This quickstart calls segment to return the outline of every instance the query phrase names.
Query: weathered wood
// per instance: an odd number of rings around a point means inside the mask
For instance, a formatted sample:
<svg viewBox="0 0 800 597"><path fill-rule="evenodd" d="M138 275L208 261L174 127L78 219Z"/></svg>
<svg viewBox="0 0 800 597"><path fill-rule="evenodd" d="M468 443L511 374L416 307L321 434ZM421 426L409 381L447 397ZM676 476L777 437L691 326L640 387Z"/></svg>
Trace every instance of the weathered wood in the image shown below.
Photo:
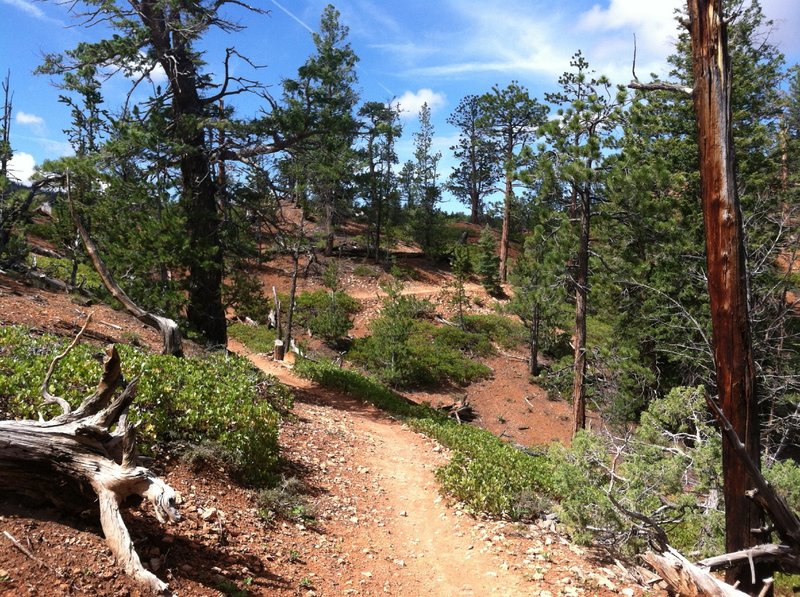
<svg viewBox="0 0 800 597"><path fill-rule="evenodd" d="M114 346L108 346L103 374L94 393L86 398L76 410L62 406L62 414L48 421L12 420L0 421L0 486L11 491L48 499L60 507L80 511L99 505L101 525L108 545L120 566L146 588L156 593L168 593L167 585L143 567L120 513L119 504L129 495L139 495L151 503L159 522L180 520L176 506L178 499L176 492L149 470L135 464L133 429L126 417L127 410L135 395L136 378L115 398L114 391L122 382L119 356Z"/></svg>
<svg viewBox="0 0 800 597"><path fill-rule="evenodd" d="M174 320L145 311L133 302L116 282L101 256L98 248L86 230L74 209L70 198L70 211L74 223L88 255L95 269L109 293L122 304L125 309L144 324L159 331L162 337L163 346L162 353L177 356L183 356L181 332Z"/></svg>
<svg viewBox="0 0 800 597"><path fill-rule="evenodd" d="M731 69L727 46L727 23L723 16L723 0L687 0L692 50L694 85L693 102L697 121L703 213L705 229L708 289L710 301L717 390L722 410L753 463L760 463L760 443L757 399L755 393L755 375L747 300L747 279L742 218L736 188L731 121ZM723 440L724 495L726 507L726 550L731 552L756 545L763 540L751 531L764 526L760 509L744 495L752 485L751 476L726 435ZM743 567L728 574L728 582L741 581L743 590L758 590L750 585L751 572Z"/></svg>
<svg viewBox="0 0 800 597"><path fill-rule="evenodd" d="M697 562L698 566L712 571L742 565L747 565L751 562L767 562L780 564L781 570L785 572L795 573L800 572L800 556L794 548L786 545L766 544L747 549L708 558Z"/></svg>
<svg viewBox="0 0 800 597"><path fill-rule="evenodd" d="M643 555L643 559L654 568L661 578L667 583L671 590L683 597L697 597L701 596L716 597L747 597L747 593L742 592L714 577L707 571L702 569L689 561L673 548L667 547L666 551L660 554L649 552Z"/></svg>

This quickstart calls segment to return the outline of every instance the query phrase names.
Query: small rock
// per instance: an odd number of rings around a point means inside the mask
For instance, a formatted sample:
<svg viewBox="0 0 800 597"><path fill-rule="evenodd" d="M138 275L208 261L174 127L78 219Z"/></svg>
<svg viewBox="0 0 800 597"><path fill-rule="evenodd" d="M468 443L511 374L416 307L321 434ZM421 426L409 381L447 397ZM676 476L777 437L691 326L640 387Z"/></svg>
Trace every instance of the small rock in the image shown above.
<svg viewBox="0 0 800 597"><path fill-rule="evenodd" d="M400 511L399 514L399 516L403 517L407 517L408 515L407 511Z"/></svg>
<svg viewBox="0 0 800 597"><path fill-rule="evenodd" d="M631 588L625 588L620 592L627 597L632 597L635 593L633 589Z"/></svg>
<svg viewBox="0 0 800 597"><path fill-rule="evenodd" d="M158 572L161 566L161 562L160 558L156 557L150 559L149 563L150 565L150 569L154 572Z"/></svg>
<svg viewBox="0 0 800 597"><path fill-rule="evenodd" d="M404 560L400 559L395 559L393 563L399 567L405 567L405 563Z"/></svg>

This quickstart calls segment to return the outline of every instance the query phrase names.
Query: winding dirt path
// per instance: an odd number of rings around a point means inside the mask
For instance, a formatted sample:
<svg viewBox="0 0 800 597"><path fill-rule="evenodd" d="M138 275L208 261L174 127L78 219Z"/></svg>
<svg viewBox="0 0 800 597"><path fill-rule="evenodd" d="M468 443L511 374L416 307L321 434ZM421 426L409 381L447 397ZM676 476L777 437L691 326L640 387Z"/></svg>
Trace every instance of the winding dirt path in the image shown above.
<svg viewBox="0 0 800 597"><path fill-rule="evenodd" d="M471 595L633 595L641 592L621 570L590 562L582 549L570 545L549 522L525 525L475 519L457 506L448 505L438 493L434 470L448 460L447 450L370 406L297 377L288 369L231 341L229 348L248 357L255 365L295 389L297 420L284 424L280 435L286 461L301 474L311 489L320 526L308 554L303 554L310 595L421 595L444 596Z"/></svg>

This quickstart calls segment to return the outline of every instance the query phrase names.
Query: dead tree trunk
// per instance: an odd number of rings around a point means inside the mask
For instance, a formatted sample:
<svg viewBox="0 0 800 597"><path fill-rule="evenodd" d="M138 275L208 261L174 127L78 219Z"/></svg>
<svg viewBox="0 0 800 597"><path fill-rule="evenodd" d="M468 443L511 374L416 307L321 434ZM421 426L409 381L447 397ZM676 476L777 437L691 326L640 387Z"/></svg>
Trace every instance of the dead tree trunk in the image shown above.
<svg viewBox="0 0 800 597"><path fill-rule="evenodd" d="M133 302L117 283L100 255L99 250L89 235L70 201L70 210L74 224L83 243L87 253L95 269L109 293L122 304L125 309L144 324L159 331L162 337L163 346L162 353L181 357L183 356L181 332L174 320L145 311ZM66 182L69 186L69 178Z"/></svg>
<svg viewBox="0 0 800 597"><path fill-rule="evenodd" d="M143 567L120 513L120 503L129 495L139 495L152 503L157 518L162 522L179 520L175 491L147 469L136 465L134 429L126 417L128 407L134 398L137 380L133 380L115 399L114 393L122 378L118 353L112 345L107 348L103 374L95 392L73 411L63 399L47 394L46 388L58 357L53 361L43 386L45 401L60 404L64 413L48 421L0 421L0 486L16 492L40 498L45 497L60 507L80 511L98 505L102 528L109 546L119 565L136 580L153 592L168 593L168 585Z"/></svg>
<svg viewBox="0 0 800 597"><path fill-rule="evenodd" d="M705 231L709 289L717 390L722 411L754 463L760 463L760 436L747 297L747 277L741 213L736 188L731 120L731 70L727 46L727 24L722 14L723 0L688 0L694 76L693 98L698 130L702 200ZM728 438L723 438L724 495L726 508L726 551L731 552L756 545L765 539L757 533L763 527L763 518L758 506L745 496L754 483L743 462L738 458ZM758 581L752 582L749 566L738 566L729 571L728 582L739 581L742 591L757 591Z"/></svg>
<svg viewBox="0 0 800 597"><path fill-rule="evenodd" d="M573 400L573 437L581 430L585 428L586 420L586 397L585 378L587 366L587 354L586 350L587 338L586 320L587 312L589 269L589 252L591 205L589 188L575 189L574 195L580 202L580 222L581 226L577 259L577 270L575 276L576 309L574 341Z"/></svg>

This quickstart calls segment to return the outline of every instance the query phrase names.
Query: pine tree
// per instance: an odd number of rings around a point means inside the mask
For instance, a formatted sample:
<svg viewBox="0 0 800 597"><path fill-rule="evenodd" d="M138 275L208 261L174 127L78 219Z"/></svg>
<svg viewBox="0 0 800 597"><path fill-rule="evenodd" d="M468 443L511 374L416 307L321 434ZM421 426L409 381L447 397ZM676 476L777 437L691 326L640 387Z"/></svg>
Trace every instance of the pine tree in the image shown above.
<svg viewBox="0 0 800 597"><path fill-rule="evenodd" d="M577 51L570 63L573 70L565 73L559 78L560 90L546 95L548 101L562 107L558 111L559 119L552 120L543 128L555 179L561 184L569 216L577 222L577 248L573 280L576 300L573 396L574 433L585 427L585 410L587 355L586 321L588 312L590 241L590 226L593 205L605 196L605 165L610 158L616 142L615 131L622 121L621 105L624 98L624 90L615 92L607 77L595 77L581 53Z"/></svg>
<svg viewBox="0 0 800 597"><path fill-rule="evenodd" d="M489 136L483 111L485 104L478 96L468 95L461 101L446 121L459 129L459 140L457 145L450 148L455 158L460 161L449 177L447 188L462 202L470 208L470 223L478 224L483 215L485 196L495 191L495 185L500 177L500 164L497 159L498 149L496 141Z"/></svg>
<svg viewBox="0 0 800 597"><path fill-rule="evenodd" d="M514 81L504 89L494 86L491 92L481 96L479 102L482 115L481 127L485 129L498 150L498 160L501 165L505 183L504 191L503 222L500 245L499 276L501 282L506 282L508 256L511 228L511 221L514 199L514 183L518 176L519 155L536 135L538 127L544 123L548 108L529 96L528 90Z"/></svg>
<svg viewBox="0 0 800 597"><path fill-rule="evenodd" d="M479 238L478 245L478 255L476 272L479 276L484 289L492 296L498 296L502 294L502 290L499 272L499 258L497 254L496 240L492 231L488 225L483 228Z"/></svg>

